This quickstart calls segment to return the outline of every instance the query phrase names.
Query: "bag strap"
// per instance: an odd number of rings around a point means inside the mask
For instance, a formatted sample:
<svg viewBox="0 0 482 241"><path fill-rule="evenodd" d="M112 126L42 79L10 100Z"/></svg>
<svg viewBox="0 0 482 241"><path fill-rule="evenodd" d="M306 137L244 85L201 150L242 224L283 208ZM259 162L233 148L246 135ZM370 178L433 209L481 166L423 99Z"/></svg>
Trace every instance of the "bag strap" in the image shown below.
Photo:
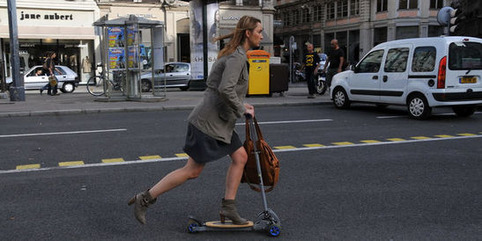
<svg viewBox="0 0 482 241"><path fill-rule="evenodd" d="M255 117L253 119L254 122L257 135L258 141L260 140L264 140L263 136L257 121Z"/></svg>

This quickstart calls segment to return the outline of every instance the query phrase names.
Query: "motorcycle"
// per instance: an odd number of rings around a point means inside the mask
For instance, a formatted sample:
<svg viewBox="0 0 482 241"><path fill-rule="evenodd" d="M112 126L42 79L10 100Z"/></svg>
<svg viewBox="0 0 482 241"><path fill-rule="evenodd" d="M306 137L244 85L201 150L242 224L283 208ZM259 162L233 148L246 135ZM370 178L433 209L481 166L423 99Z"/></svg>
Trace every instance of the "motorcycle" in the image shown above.
<svg viewBox="0 0 482 241"><path fill-rule="evenodd" d="M321 60L319 69L315 78L315 85L317 94L322 95L326 92L327 88L326 78L326 74L323 70L326 63L326 58L325 58Z"/></svg>
<svg viewBox="0 0 482 241"><path fill-rule="evenodd" d="M301 68L301 64L297 62L296 61L293 65L293 82L301 82L306 80L305 73Z"/></svg>
<svg viewBox="0 0 482 241"><path fill-rule="evenodd" d="M326 73L319 69L315 79L315 85L317 94L322 95L326 92L327 88L326 77Z"/></svg>

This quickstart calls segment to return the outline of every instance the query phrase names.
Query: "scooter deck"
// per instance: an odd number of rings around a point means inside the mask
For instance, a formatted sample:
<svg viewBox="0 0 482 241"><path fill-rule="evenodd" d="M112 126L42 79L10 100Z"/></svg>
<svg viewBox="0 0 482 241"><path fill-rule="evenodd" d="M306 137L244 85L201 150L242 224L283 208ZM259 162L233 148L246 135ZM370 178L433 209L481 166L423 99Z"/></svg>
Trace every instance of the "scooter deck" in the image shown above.
<svg viewBox="0 0 482 241"><path fill-rule="evenodd" d="M228 228L226 229L233 228L244 228L253 227L254 225L255 224L251 221L248 221L248 223L243 225L233 224L232 221L227 221L224 223L223 223L220 221L209 221L204 224L205 226L213 228Z"/></svg>

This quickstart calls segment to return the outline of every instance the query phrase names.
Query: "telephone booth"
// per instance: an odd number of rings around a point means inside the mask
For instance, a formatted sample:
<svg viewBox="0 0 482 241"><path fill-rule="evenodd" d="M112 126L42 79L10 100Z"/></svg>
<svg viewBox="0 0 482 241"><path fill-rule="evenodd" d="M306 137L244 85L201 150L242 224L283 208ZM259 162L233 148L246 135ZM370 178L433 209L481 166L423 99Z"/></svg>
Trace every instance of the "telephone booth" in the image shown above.
<svg viewBox="0 0 482 241"><path fill-rule="evenodd" d="M101 98L127 100L139 100L143 98L150 98L154 96L164 98L166 94L166 90L153 88L151 93L142 93L141 78L139 77L149 71L153 77L155 70L164 69L163 39L164 33L164 23L160 21L154 21L132 15L115 19L109 20L107 15L94 23L94 26L101 27L100 39L101 41L101 62L98 66L104 79L103 86L105 95ZM144 31L150 29L151 42L150 61L149 68L145 69L146 56L144 56L145 51L145 47L141 42L141 30ZM155 78L150 78L151 83Z"/></svg>

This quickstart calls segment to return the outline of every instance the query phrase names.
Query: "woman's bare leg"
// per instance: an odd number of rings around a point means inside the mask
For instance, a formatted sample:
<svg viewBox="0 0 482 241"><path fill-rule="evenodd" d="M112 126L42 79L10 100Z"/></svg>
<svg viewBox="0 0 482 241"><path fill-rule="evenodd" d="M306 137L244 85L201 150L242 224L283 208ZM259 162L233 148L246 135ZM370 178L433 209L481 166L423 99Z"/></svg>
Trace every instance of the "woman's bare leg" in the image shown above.
<svg viewBox="0 0 482 241"><path fill-rule="evenodd" d="M149 190L150 195L155 198L164 193L176 187L181 185L187 181L187 180L197 178L200 174L206 164L202 164L196 163L190 156L185 166L176 170L175 170L168 174L163 178Z"/></svg>
<svg viewBox="0 0 482 241"><path fill-rule="evenodd" d="M244 167L247 161L247 155L246 151L244 147L241 147L237 150L231 154L232 161L227 173L226 180L225 200L235 200L237 192L241 179L244 169Z"/></svg>

